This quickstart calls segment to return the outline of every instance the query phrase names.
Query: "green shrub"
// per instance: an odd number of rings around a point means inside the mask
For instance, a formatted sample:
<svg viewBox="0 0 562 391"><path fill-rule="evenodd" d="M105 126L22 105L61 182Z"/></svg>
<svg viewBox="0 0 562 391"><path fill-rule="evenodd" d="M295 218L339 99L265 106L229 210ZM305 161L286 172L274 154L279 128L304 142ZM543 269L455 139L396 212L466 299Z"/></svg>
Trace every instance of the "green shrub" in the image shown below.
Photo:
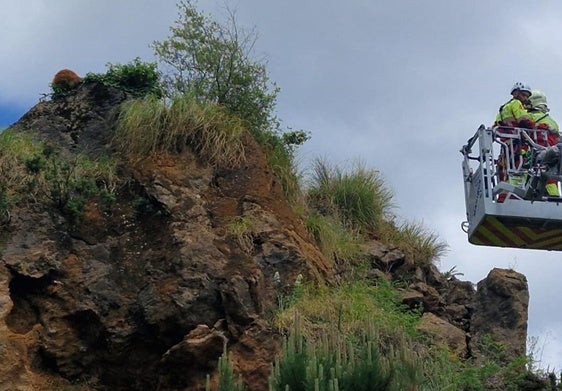
<svg viewBox="0 0 562 391"><path fill-rule="evenodd" d="M160 73L158 72L156 63L148 63L141 61L138 57L126 64L106 64L108 71L104 74L88 73L84 79L85 82L100 82L105 85L117 88L128 92L135 97L141 97L147 95L154 95L161 98L163 92L160 83Z"/></svg>
<svg viewBox="0 0 562 391"><path fill-rule="evenodd" d="M103 202L110 203L115 199L114 195L118 180L115 174L115 162L108 159L101 159L97 161L93 161L82 155L78 155L72 158L62 157L56 152L44 152L51 150L46 148L41 156L32 157L29 161L39 161L44 158L45 163L33 167L45 167L31 173L31 179L29 183L34 187L39 194L43 194L48 199L62 212L68 214L72 222L77 223L81 218L88 200L97 197Z"/></svg>
<svg viewBox="0 0 562 391"><path fill-rule="evenodd" d="M252 53L256 37L255 32L247 33L237 25L232 13L228 23L222 24L198 11L191 0L178 2L179 18L170 29L171 34L169 38L161 42L154 42L152 46L157 56L166 69L163 78L167 93L171 97L192 94L200 101L208 103L218 103L240 117L245 125L253 134L278 127L278 123L273 113L276 103L278 88L270 83L265 65L254 59Z"/></svg>
<svg viewBox="0 0 562 391"><path fill-rule="evenodd" d="M405 390L412 389L422 382L421 364L417 355L409 350L405 341L401 340L391 347L381 346L378 331L373 325L364 325L360 332L359 338L349 338L346 334L336 330L327 330L316 338L304 335L304 326L300 321L300 316L296 312L289 334L285 340L281 357L276 359L270 382L270 389L275 390L347 390Z"/></svg>
<svg viewBox="0 0 562 391"><path fill-rule="evenodd" d="M51 83L50 86L53 92L52 91L52 96L53 98L62 97L74 94L76 91L79 85L73 85L69 86L63 85L59 85Z"/></svg>
<svg viewBox="0 0 562 391"><path fill-rule="evenodd" d="M236 378L232 362L229 357L226 348L219 359L218 366L218 385L215 391L243 391L247 389L244 385L240 377ZM211 391L210 375L207 375L206 380L205 391Z"/></svg>
<svg viewBox="0 0 562 391"><path fill-rule="evenodd" d="M56 206L60 211L68 214L72 221L77 221L81 217L86 201L94 197L99 197L101 201L108 203L112 202L118 183L115 161L106 157L94 161L82 155L71 157L63 156L51 146L35 140L31 134L17 133L9 129L0 134L0 178L5 187L5 191L2 196L5 201L5 206L10 207L13 198L24 199L40 202L49 202Z"/></svg>

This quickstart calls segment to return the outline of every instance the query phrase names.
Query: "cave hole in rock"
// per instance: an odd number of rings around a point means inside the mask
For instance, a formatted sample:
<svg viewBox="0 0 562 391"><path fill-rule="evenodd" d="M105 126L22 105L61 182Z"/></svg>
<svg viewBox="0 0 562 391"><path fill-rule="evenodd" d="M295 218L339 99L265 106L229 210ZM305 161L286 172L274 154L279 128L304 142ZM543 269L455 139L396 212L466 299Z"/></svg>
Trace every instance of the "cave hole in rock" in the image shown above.
<svg viewBox="0 0 562 391"><path fill-rule="evenodd" d="M13 306L6 319L6 324L11 331L20 334L25 334L31 330L35 324L39 323L39 308L37 302L43 296L48 285L52 283L53 279L49 274L38 278L26 276L12 271L12 278L9 284L10 296Z"/></svg>

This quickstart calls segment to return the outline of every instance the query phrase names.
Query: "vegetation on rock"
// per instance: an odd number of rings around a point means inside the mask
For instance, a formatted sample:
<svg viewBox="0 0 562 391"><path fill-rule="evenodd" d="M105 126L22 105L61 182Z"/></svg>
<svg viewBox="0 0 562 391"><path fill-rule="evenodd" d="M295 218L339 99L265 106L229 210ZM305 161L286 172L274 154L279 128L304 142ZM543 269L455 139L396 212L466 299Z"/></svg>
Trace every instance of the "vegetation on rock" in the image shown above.
<svg viewBox="0 0 562 391"><path fill-rule="evenodd" d="M127 64L117 64L107 63L107 70L105 74L88 73L84 79L84 82L99 82L107 86L114 87L125 91L129 93L134 97L141 98L148 95L161 97L163 93L160 83L160 74L155 63L147 63L140 60L140 58L136 58Z"/></svg>
<svg viewBox="0 0 562 391"><path fill-rule="evenodd" d="M270 383L270 390L462 390L521 389L532 363L528 357L517 357L508 366L498 364L501 347L491 343L480 350L488 354L485 360L477 362L456 355L417 330L423 307L411 308L402 304L400 294L408 282L384 275L385 269L375 276L368 273L375 268L365 251L367 244L375 240L402 250L412 270L433 265L446 251L447 245L420 223L402 222L393 214L393 195L379 172L359 165L347 171L319 159L315 162L310 183L304 184L298 173L294 151L310 137L303 131L281 132L275 110L278 88L269 82L265 64L251 58L255 33L244 35L232 17L229 25L222 25L201 14L190 0L179 2L180 16L168 40L152 44L161 61L168 66L167 73L137 59L127 65L111 64L105 75L88 74L84 80L124 90L133 96L121 106L112 141L120 155L110 158L91 159L78 153L70 156L34 137L34 132L18 133L7 130L0 135L0 216L8 214L14 202L31 202L54 206L72 222L78 222L86 204L91 199L111 204L119 182L116 172L121 159L132 163L162 154L179 154L189 147L199 159L219 170L234 170L245 162L245 137L252 135L267 151L270 166L281 181L286 198L302 218L311 238L338 273L338 283L331 286L311 281L288 282L293 294L278 296L278 310L270 326L279 330L285 340L280 357L271 357L273 367ZM251 234L254 222L242 215L228 220L225 235L231 236L243 254L251 255L254 244ZM243 390L226 350L219 364L219 390Z"/></svg>

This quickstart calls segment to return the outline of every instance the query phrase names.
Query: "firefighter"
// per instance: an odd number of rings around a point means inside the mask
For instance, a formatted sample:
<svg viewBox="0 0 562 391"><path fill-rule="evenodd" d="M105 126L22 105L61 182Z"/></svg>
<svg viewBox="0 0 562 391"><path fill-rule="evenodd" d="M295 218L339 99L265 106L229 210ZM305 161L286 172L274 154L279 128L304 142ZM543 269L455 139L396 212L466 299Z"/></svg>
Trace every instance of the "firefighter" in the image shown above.
<svg viewBox="0 0 562 391"><path fill-rule="evenodd" d="M533 90L530 99L530 107L529 114L535 123L535 128L539 130L536 140L538 144L549 147L546 151L546 159L544 152L538 155L540 160L549 167L547 173L554 172L559 175L558 171L560 154L559 148L556 146L559 141L559 127L557 123L549 114L549 110L545 94L541 91L537 90ZM560 197L558 182L556 179L551 178L547 175L544 186L549 197ZM557 161L553 165L552 161ZM544 135L540 130L544 131Z"/></svg>
<svg viewBox="0 0 562 391"><path fill-rule="evenodd" d="M500 133L514 133L513 128L524 128L531 129L535 126L530 115L524 106L529 104L529 99L532 95L531 87L517 81L511 89L512 98L500 107L494 125ZM506 157L506 151L503 147L497 162L497 173L499 181L509 181L519 186L520 178L515 176L508 178L508 168L510 163ZM521 146L521 140L515 139L506 140L513 154L512 162L515 166L510 168L517 170L521 168L524 163Z"/></svg>
<svg viewBox="0 0 562 391"><path fill-rule="evenodd" d="M530 106L529 113L530 117L535 123L535 128L546 132L546 141L544 136L540 137L537 137L537 141L540 145L547 146L555 146L559 141L559 127L557 123L549 114L549 109L547 103L547 99L544 93L538 90L533 90L529 100Z"/></svg>
<svg viewBox="0 0 562 391"><path fill-rule="evenodd" d="M534 124L531 119L529 114L525 108L524 104L528 102L532 94L530 87L519 82L516 82L512 88L511 93L512 97L510 100L500 107L495 121L494 126L517 127L524 128L532 128Z"/></svg>

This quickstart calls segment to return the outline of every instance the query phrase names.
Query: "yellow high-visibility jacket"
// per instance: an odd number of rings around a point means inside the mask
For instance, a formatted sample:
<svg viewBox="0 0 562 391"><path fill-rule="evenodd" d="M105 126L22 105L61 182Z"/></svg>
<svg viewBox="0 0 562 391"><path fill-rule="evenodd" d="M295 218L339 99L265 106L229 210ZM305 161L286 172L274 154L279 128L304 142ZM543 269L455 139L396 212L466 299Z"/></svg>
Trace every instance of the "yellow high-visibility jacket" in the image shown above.
<svg viewBox="0 0 562 391"><path fill-rule="evenodd" d="M531 127L528 125L532 123L531 118L529 114L525 108L520 100L514 98L509 101L500 107L500 109L495 121L494 125L510 126L517 127Z"/></svg>

